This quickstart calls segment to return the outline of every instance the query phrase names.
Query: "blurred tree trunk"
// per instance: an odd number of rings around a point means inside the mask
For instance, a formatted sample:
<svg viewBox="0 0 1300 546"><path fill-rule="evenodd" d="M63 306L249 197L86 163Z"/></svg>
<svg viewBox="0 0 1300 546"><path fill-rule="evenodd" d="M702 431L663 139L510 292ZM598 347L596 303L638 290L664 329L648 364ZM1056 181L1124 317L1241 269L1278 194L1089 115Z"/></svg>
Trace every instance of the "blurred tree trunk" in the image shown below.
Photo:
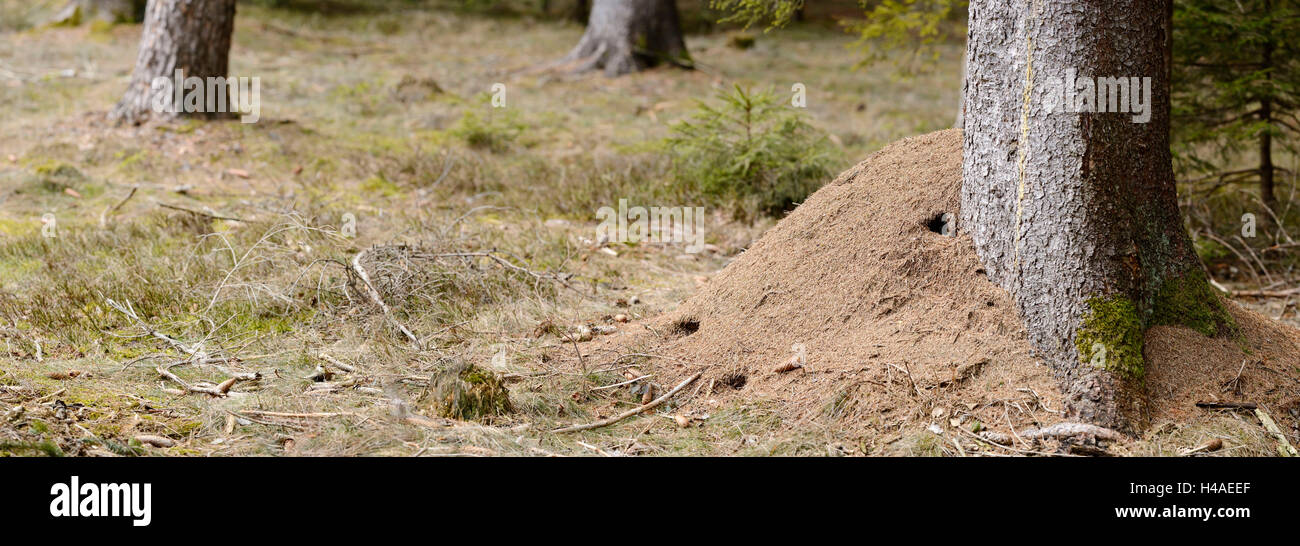
<svg viewBox="0 0 1300 546"><path fill-rule="evenodd" d="M122 99L108 115L111 120L136 124L146 121L152 116L169 117L185 114L172 112L155 112L155 91L150 88L156 78L172 79L178 69L187 78L225 77L228 70L228 60L235 13L235 0L151 0L148 5L136 64L128 87ZM210 117L212 114L192 114ZM236 109L224 108L228 112Z"/></svg>
<svg viewBox="0 0 1300 546"><path fill-rule="evenodd" d="M1194 327L1206 334L1225 334L1237 328L1208 284L1182 221L1176 197L1169 137L1172 0L1062 0L1028 3L999 0L971 0L966 88L965 92L964 175L958 228L971 236L990 280L1007 290L1017 303L1033 346L1050 365L1063 386L1069 417L1127 430L1139 429L1145 413L1143 334L1148 326L1205 317ZM1150 77L1150 120L1144 124L1125 112L1048 113L1050 78L1065 78L1067 69L1075 69L1079 77Z"/></svg>
<svg viewBox="0 0 1300 546"><path fill-rule="evenodd" d="M603 68L607 76L616 76L637 71L662 63L669 63L690 68L691 63L680 28L679 16L674 0L595 0L591 10L586 31L579 43L561 62L576 63L575 72Z"/></svg>
<svg viewBox="0 0 1300 546"><path fill-rule="evenodd" d="M1259 172L1260 180L1259 189L1263 203L1275 214L1281 215L1282 211L1278 206L1274 185L1275 168L1272 157L1272 133L1273 125L1279 121L1274 119L1272 97L1266 96L1261 99L1260 110L1260 117L1265 127L1260 136L1260 159ZM1262 48L1262 63L1265 81L1271 80L1273 71L1280 69L1274 63L1274 54L1276 46L1270 35L1266 39ZM1274 14L1272 0L1265 0L1264 5L1265 14L1270 17Z"/></svg>

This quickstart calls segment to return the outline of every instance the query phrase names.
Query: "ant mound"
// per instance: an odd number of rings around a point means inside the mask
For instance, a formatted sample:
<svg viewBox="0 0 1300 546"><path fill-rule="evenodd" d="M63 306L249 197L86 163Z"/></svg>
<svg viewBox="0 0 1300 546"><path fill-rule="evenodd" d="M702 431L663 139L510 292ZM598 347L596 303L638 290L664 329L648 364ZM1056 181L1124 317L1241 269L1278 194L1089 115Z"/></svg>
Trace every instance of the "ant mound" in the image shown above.
<svg viewBox="0 0 1300 546"><path fill-rule="evenodd" d="M811 424L839 427L859 436L867 451L876 452L897 440L937 427L968 443L970 430L987 429L1004 434L1063 421L1062 396L1050 368L1034 355L1014 303L1007 293L989 281L967 235L951 236L954 219L958 217L962 171L962 133L948 130L897 141L876 153L815 193L672 312L647 322L647 327L626 340L642 352L669 357L647 361L666 388L700 370L704 375L678 396L688 411L705 411L731 403L773 402L785 426L795 428ZM1230 303L1247 340L1211 339L1185 328L1153 327L1147 334L1148 388L1154 420L1185 420L1197 415L1196 401L1246 397L1277 405L1273 414L1295 425L1284 393L1296 393L1300 380L1300 339L1294 331ZM1239 380L1226 387L1237 375L1244 359L1251 359Z"/></svg>

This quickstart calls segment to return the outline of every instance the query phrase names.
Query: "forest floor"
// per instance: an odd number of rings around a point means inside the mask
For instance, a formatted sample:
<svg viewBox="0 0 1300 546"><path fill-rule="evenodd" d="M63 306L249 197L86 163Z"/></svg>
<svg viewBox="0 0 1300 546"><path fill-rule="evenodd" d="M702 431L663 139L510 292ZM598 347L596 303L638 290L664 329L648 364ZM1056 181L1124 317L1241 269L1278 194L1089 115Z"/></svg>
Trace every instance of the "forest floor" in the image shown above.
<svg viewBox="0 0 1300 546"><path fill-rule="evenodd" d="M674 121L734 84L784 92L799 82L808 88L807 120L827 132L842 153L838 173L897 139L943 129L952 123L959 87L959 48L942 48L937 70L899 81L890 68L850 70L859 56L850 37L812 25L761 35L749 50L732 47L727 32L690 35L687 42L700 70L657 69L617 79L533 70L565 54L583 32L579 24L412 9L323 15L241 6L231 54L231 75L261 77L261 120L256 123L186 121L118 128L104 118L127 84L141 27L99 24L0 33L0 339L0 454L147 455L1019 455L1034 450L1002 447L971 435L981 428L1050 424L1059 401L1045 375L1017 346L998 353L1014 373L950 393L939 376L922 378L901 352L857 381L819 381L816 359L834 358L832 349L808 348L812 363L797 386L725 372L726 362L699 362L659 350L665 318L694 296L719 302L713 278L776 221L738 222L724 210L708 209L704 253L687 253L680 244L599 244L596 211L627 199L634 205L695 205L694 196L673 184L672 163L659 143ZM1121 454L1174 455L1219 437L1226 455L1275 455L1277 445L1249 412L1203 411L1152 427L1148 434L1113 450ZM663 405L609 425L561 435L552 429L614 417L707 369ZM1242 304L1294 326L1297 311L1284 300ZM447 400L500 414L474 420L447 416ZM1296 443L1294 405L1272 409ZM494 83L506 84L506 109L490 105ZM775 285L756 295L794 310ZM1299 368L1280 372L1291 387L1300 380ZM362 270L389 313L373 302ZM889 392L873 399L871 384Z"/></svg>

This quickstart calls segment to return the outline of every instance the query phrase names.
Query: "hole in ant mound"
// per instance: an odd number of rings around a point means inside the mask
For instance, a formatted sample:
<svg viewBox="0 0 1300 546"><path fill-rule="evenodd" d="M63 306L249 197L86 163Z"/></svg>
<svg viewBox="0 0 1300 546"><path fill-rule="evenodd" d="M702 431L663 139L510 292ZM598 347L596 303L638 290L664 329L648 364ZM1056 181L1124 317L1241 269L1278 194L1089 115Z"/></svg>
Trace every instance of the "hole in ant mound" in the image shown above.
<svg viewBox="0 0 1300 546"><path fill-rule="evenodd" d="M949 225L951 217L948 213L940 212L930 219L927 223L927 227L931 232L943 235L951 235L952 229ZM948 233L944 233L947 226Z"/></svg>
<svg viewBox="0 0 1300 546"><path fill-rule="evenodd" d="M735 373L728 373L719 378L718 385L721 386L729 387L735 390L741 390L747 384L747 377L745 374Z"/></svg>
<svg viewBox="0 0 1300 546"><path fill-rule="evenodd" d="M686 336L694 333L699 330L700 324L696 318L687 318L682 318L675 321L671 324L671 329L672 333L681 336Z"/></svg>

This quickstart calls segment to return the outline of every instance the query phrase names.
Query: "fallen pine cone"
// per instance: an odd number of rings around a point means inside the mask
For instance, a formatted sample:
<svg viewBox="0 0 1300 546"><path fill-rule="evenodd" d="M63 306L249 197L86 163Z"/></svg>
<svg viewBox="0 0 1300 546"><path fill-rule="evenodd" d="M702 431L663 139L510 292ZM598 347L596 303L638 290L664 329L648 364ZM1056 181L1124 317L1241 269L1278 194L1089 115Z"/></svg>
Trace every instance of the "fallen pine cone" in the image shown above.
<svg viewBox="0 0 1300 546"><path fill-rule="evenodd" d="M1195 448L1183 452L1182 455L1189 455L1204 452L1212 452L1217 451L1223 447L1223 443L1222 439L1217 438L1213 438L1208 441Z"/></svg>
<svg viewBox="0 0 1300 546"><path fill-rule="evenodd" d="M231 388L235 383L239 377L232 377L219 384L216 388L220 393L225 394L229 392Z"/></svg>
<svg viewBox="0 0 1300 546"><path fill-rule="evenodd" d="M1004 446L1013 444L1013 439L1011 435L988 430L978 432L978 436L990 442Z"/></svg>
<svg viewBox="0 0 1300 546"><path fill-rule="evenodd" d="M778 374L790 372L795 370L803 368L803 366L799 361L798 357L796 356L791 358L788 362L779 367L774 370L774 373L778 373Z"/></svg>
<svg viewBox="0 0 1300 546"><path fill-rule="evenodd" d="M175 441L165 437L153 435L139 435L134 438L143 444L162 448L175 446Z"/></svg>

